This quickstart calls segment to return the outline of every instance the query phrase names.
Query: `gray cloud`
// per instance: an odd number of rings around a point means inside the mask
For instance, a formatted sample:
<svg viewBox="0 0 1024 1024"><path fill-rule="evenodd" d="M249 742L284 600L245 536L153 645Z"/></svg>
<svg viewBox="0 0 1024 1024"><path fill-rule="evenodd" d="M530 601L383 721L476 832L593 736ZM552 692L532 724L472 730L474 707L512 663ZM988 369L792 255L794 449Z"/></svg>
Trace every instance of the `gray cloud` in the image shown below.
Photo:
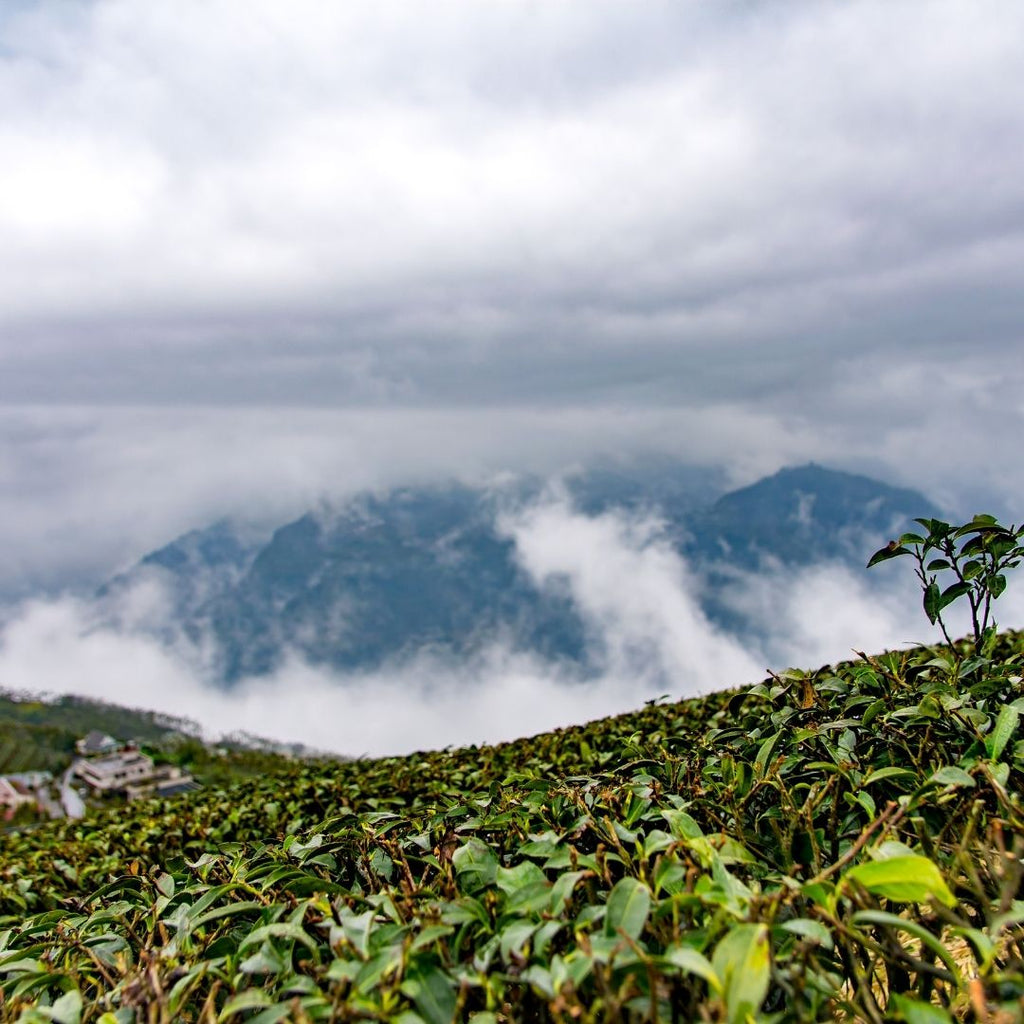
<svg viewBox="0 0 1024 1024"><path fill-rule="evenodd" d="M837 364L832 390L799 396L771 411L734 403L653 406L355 409L160 407L151 408L22 406L0 410L0 599L78 585L92 586L182 533L226 516L274 528L325 500L340 500L359 491L455 479L476 485L507 471L554 476L597 457L629 458L655 451L695 465L723 466L737 487L785 466L815 460L920 489L947 508L967 514L985 509L1010 517L1024 507L1024 478L1005 462L999 441L1018 435L1021 406L1012 378L973 365L926 373L895 369L878 378L864 362ZM944 395L925 416L906 412L904 394ZM854 433L845 425L847 417L859 423Z"/></svg>
<svg viewBox="0 0 1024 1024"><path fill-rule="evenodd" d="M896 352L911 366L976 350L1007 355L1021 342L1024 110L1016 99L1024 14L1011 2L914 4L672 5L406 5L399 16L373 4L273 3L187 2L170 14L120 0L25 9L3 26L0 227L0 313L8 324L0 354L4 397L38 401L372 403L762 400L777 389L827 385L832 359L860 354L879 367Z"/></svg>
<svg viewBox="0 0 1024 1024"><path fill-rule="evenodd" d="M808 457L807 442L770 418L743 410L541 409L361 409L348 412L292 408L59 408L41 406L0 410L0 516L2 520L0 594L23 594L42 585L59 587L80 578L95 583L187 530L207 524L225 515L275 526L310 509L322 498L340 500L358 491L449 479L480 483L506 471L556 474L589 457L656 450L687 457L695 464L731 464L739 480L775 469L781 462ZM742 459L732 453L745 446Z"/></svg>

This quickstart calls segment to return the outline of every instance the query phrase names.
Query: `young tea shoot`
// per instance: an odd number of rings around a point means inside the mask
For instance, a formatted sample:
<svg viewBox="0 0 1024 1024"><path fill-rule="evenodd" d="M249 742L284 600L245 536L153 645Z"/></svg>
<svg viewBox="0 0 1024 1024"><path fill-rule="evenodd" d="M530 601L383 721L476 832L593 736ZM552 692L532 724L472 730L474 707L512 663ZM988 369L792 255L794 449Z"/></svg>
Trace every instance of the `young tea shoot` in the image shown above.
<svg viewBox="0 0 1024 1024"><path fill-rule="evenodd" d="M996 628L991 605L1007 587L1006 571L1018 566L1024 556L1024 526L1003 526L992 515L978 514L968 523L958 526L936 519L921 518L914 520L928 532L924 535L908 532L877 551L867 563L868 568L893 558L909 554L915 563L915 572L922 586L924 611L932 625L938 624L947 643L953 644L942 614L945 608L964 597L969 605L975 651L980 653Z"/></svg>

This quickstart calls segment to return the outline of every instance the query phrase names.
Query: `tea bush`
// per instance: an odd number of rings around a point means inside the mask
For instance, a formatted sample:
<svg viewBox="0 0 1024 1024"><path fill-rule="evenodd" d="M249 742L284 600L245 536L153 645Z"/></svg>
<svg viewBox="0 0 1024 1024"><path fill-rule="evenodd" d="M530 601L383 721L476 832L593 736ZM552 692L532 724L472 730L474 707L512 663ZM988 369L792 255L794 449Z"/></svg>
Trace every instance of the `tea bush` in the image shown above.
<svg viewBox="0 0 1024 1024"><path fill-rule="evenodd" d="M868 563L868 569L881 562L904 555L910 555L915 563L915 572L922 587L925 614L933 625L938 623L948 644L952 642L942 615L944 608L965 597L970 609L975 651L981 653L986 639L995 632L992 604L1005 590L1007 585L1006 570L1018 567L1024 557L1024 526L1003 526L991 515L979 514L966 524L955 526L940 520L923 518L914 520L927 530L927 534L906 533L874 554ZM941 587L938 581L940 574L946 577L946 584Z"/></svg>
<svg viewBox="0 0 1024 1024"><path fill-rule="evenodd" d="M0 1020L67 1024L154 1022L397 1021L408 1024L525 1022L894 1020L928 1022L1021 1020L1024 1001L1024 808L1024 745L1016 731L1024 701L1024 634L989 635L985 658L973 656L973 643L891 652L812 671L788 671L745 689L643 710L507 744L322 765L280 763L277 773L170 801L153 801L89 822L62 822L0 840Z"/></svg>

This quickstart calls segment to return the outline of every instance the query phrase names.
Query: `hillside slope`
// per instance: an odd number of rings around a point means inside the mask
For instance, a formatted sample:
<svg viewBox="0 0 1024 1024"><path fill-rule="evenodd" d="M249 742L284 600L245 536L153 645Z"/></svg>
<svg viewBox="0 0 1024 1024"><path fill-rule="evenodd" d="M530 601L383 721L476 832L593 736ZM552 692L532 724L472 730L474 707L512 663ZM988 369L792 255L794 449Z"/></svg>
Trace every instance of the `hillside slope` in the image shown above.
<svg viewBox="0 0 1024 1024"><path fill-rule="evenodd" d="M774 678L747 689L641 711L504 745L327 766L292 766L277 775L173 804L151 803L87 829L66 825L0 839L0 986L3 1020L114 1021L355 1021L447 1022L748 1020L1018 1020L1023 1005L1024 746L1016 729L1024 697L1024 634L1006 634L989 659L963 658L949 649L917 649Z"/></svg>

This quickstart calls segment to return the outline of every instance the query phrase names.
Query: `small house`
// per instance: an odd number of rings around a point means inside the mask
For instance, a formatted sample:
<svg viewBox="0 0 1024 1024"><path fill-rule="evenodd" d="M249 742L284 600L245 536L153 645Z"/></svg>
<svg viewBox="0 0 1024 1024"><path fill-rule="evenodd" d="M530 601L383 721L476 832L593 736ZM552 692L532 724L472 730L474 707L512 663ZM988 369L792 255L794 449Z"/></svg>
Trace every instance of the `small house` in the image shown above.
<svg viewBox="0 0 1024 1024"><path fill-rule="evenodd" d="M0 775L0 812L4 818L10 819L19 808L26 805L35 807L36 803L36 798L23 783Z"/></svg>
<svg viewBox="0 0 1024 1024"><path fill-rule="evenodd" d="M96 791L102 793L126 790L130 786L151 778L154 773L154 764L151 758L136 749L127 749L104 756L77 761L74 767L75 773Z"/></svg>
<svg viewBox="0 0 1024 1024"><path fill-rule="evenodd" d="M87 757L110 754L118 750L120 745L117 740L109 735L93 729L84 737L76 742L76 749L79 754Z"/></svg>
<svg viewBox="0 0 1024 1024"><path fill-rule="evenodd" d="M201 788L190 773L177 766L163 765L155 768L151 776L126 787L126 795L129 800L141 799L151 797L164 797L192 791Z"/></svg>
<svg viewBox="0 0 1024 1024"><path fill-rule="evenodd" d="M45 787L49 787L53 782L53 776L50 771L42 770L32 770L23 772L11 773L6 776L9 780L21 783L30 790L36 790Z"/></svg>

